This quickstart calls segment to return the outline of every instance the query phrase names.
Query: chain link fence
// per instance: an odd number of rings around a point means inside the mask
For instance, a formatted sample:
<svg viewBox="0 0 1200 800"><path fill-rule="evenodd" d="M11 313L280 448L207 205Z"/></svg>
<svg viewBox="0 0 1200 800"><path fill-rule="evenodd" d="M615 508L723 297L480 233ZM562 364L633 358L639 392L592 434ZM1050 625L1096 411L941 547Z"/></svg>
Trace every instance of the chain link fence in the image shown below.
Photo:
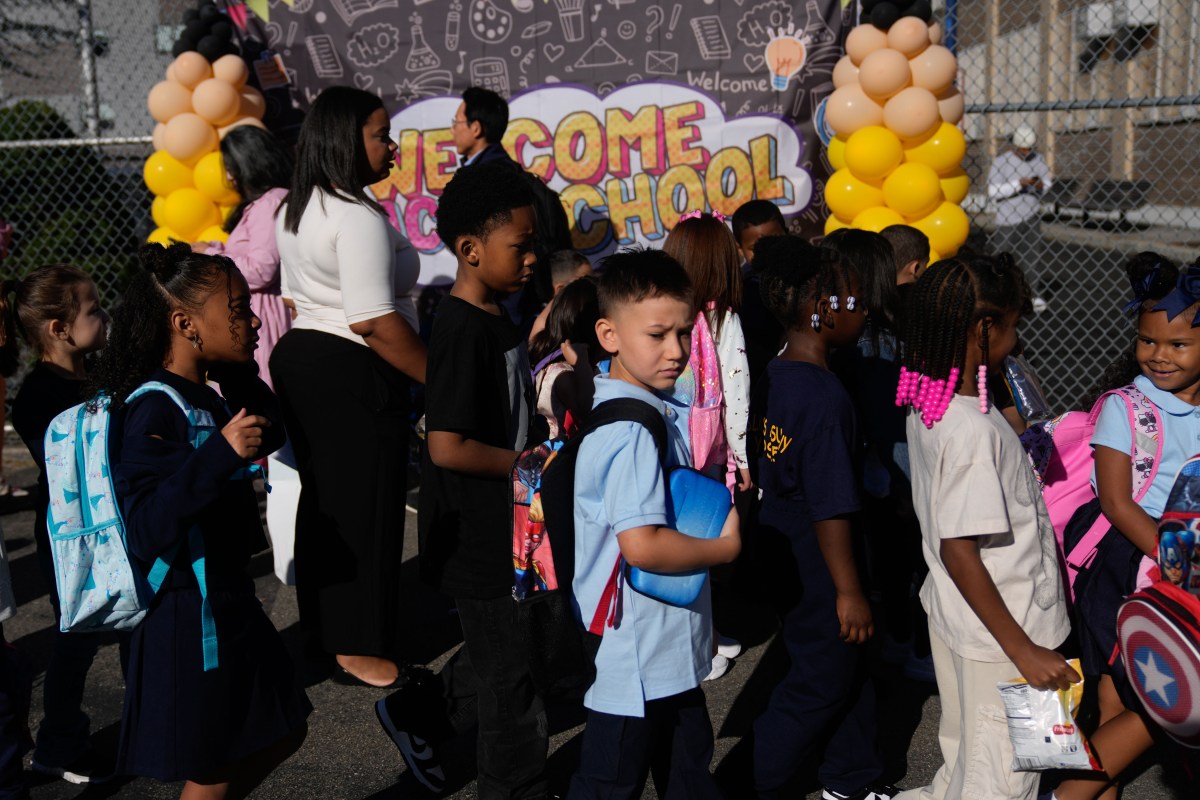
<svg viewBox="0 0 1200 800"><path fill-rule="evenodd" d="M939 13L959 58L959 83L968 103L963 125L969 144L966 168L973 183L967 207L973 223L973 245L984 248L997 240L998 203L987 198L989 170L998 157L1012 148L1010 136L1021 125L1029 126L1053 177L1034 220L1041 239L1025 256L1039 262L1025 267L1039 276L1035 290L1047 306L1024 324L1021 334L1055 409L1074 408L1095 384L1105 366L1131 345L1134 330L1118 311L1130 292L1122 265L1135 253L1150 249L1183 264L1200 255L1200 188L1196 144L1200 142L1197 49L1200 45L1200 3L1195 0L943 0Z"/></svg>

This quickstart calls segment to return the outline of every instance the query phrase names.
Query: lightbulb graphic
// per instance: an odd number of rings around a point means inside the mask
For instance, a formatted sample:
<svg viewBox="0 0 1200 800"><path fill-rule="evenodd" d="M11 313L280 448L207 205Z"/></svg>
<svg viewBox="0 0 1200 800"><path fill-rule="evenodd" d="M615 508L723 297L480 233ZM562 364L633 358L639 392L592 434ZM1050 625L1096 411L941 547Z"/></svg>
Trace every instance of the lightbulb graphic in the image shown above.
<svg viewBox="0 0 1200 800"><path fill-rule="evenodd" d="M793 35L784 35L773 39L767 45L765 53L765 61L772 75L772 88L777 91L782 91L786 89L791 78L804 67L806 59L806 48L804 43Z"/></svg>

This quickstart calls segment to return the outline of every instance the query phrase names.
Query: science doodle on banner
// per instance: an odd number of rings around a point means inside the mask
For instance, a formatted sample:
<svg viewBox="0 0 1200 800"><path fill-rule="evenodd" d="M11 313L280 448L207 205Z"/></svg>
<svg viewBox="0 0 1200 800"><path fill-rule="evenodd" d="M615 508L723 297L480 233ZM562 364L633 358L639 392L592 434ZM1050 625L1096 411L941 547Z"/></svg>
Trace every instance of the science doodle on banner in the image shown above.
<svg viewBox="0 0 1200 800"><path fill-rule="evenodd" d="M454 263L435 234L436 199L459 165L449 127L464 89L473 84L491 89L510 100L510 124L503 143L513 157L561 194L577 248L593 258L633 242L659 243L682 213L698 208L730 214L747 199L770 199L808 235L820 236L825 218L824 182L830 171L822 144L833 136L822 121L823 102L834 90L831 74L857 10L850 0L346 0L231 0L222 4L246 42L279 57L297 105L309 106L323 87L346 83L379 94L392 116L392 131L400 147L391 176L371 189L395 223L423 254L422 281L453 275Z"/></svg>

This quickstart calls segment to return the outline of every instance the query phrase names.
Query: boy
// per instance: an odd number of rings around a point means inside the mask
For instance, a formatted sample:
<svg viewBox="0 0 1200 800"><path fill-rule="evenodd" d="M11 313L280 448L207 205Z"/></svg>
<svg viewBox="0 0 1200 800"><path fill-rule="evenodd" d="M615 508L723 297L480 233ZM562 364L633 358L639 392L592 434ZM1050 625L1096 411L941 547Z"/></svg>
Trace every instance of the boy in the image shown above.
<svg viewBox="0 0 1200 800"><path fill-rule="evenodd" d="M507 478L517 454L528 445L534 404L526 344L498 304L499 297L520 290L533 274L533 216L531 193L502 166L483 164L457 173L444 190L437 213L438 234L457 259L457 277L449 295L440 304L431 335L426 390L427 453L422 473L418 522L421 574L429 583L455 599L465 645L443 668L440 681L415 679L376 705L377 714L417 780L433 791L442 790L445 780L433 749L439 738L468 730L478 720L478 793L481 798L539 798L545 795L546 722L542 700L535 689L515 623L511 591L513 583Z"/></svg>
<svg viewBox="0 0 1200 800"><path fill-rule="evenodd" d="M740 252L745 260L743 267L743 302L740 314L746 345L746 352L752 383L756 382L769 362L778 352L783 343L784 330L767 310L761 298L760 271L753 267L755 243L765 237L786 235L784 219L778 207L770 201L752 200L739 207L732 217L732 230Z"/></svg>
<svg viewBox="0 0 1200 800"><path fill-rule="evenodd" d="M578 279L592 274L593 270L587 257L574 250L560 250L549 255L548 268L552 289L551 299L544 307L534 320L527 340L532 343L535 337L544 329L553 300L567 285Z"/></svg>
<svg viewBox="0 0 1200 800"><path fill-rule="evenodd" d="M892 246L895 257L897 287L914 283L929 264L930 254L929 240L919 229L906 225L892 225L882 230L881 234Z"/></svg>
<svg viewBox="0 0 1200 800"><path fill-rule="evenodd" d="M691 605L677 608L637 593L621 580L595 659L596 676L583 701L589 710L579 768L572 781L570 798L640 798L646 778L652 769L659 797L720 798L709 769L713 751L713 734L700 684L712 666L712 619L708 585ZM578 452L575 480L576 574L571 588L580 618L592 620L620 556L630 565L659 572L683 572L733 561L740 549L737 513L731 511L719 538L702 541L666 527L666 489L659 454L651 433L636 422L619 422L599 428L585 437ZM659 410L667 423L669 464L689 463L687 408L666 397L689 358L694 313L689 279L680 264L659 250L635 250L616 254L606 259L599 286L601 318L595 327L600 344L611 356L611 368L595 380L595 404L616 398L636 398Z"/></svg>
<svg viewBox="0 0 1200 800"><path fill-rule="evenodd" d="M754 263L754 246L758 239L768 236L778 236L787 234L785 221L777 205L767 200L752 200L745 203L736 210L732 218L732 229L739 248L748 267Z"/></svg>

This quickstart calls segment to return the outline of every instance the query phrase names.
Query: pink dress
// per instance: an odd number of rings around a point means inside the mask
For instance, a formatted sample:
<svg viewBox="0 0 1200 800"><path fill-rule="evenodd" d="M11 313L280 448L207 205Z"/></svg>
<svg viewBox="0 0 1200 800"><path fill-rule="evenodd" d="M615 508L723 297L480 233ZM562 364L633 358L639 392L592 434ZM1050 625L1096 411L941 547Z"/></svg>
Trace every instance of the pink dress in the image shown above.
<svg viewBox="0 0 1200 800"><path fill-rule="evenodd" d="M231 233L227 243L212 242L206 250L208 254L223 255L233 260L247 280L251 294L251 308L261 321L259 347L254 353L260 376L268 385L272 385L268 364L269 357L277 341L291 326L291 314L283 304L280 289L280 259L275 238L275 213L288 191L283 188L273 188L247 206L239 223Z"/></svg>

